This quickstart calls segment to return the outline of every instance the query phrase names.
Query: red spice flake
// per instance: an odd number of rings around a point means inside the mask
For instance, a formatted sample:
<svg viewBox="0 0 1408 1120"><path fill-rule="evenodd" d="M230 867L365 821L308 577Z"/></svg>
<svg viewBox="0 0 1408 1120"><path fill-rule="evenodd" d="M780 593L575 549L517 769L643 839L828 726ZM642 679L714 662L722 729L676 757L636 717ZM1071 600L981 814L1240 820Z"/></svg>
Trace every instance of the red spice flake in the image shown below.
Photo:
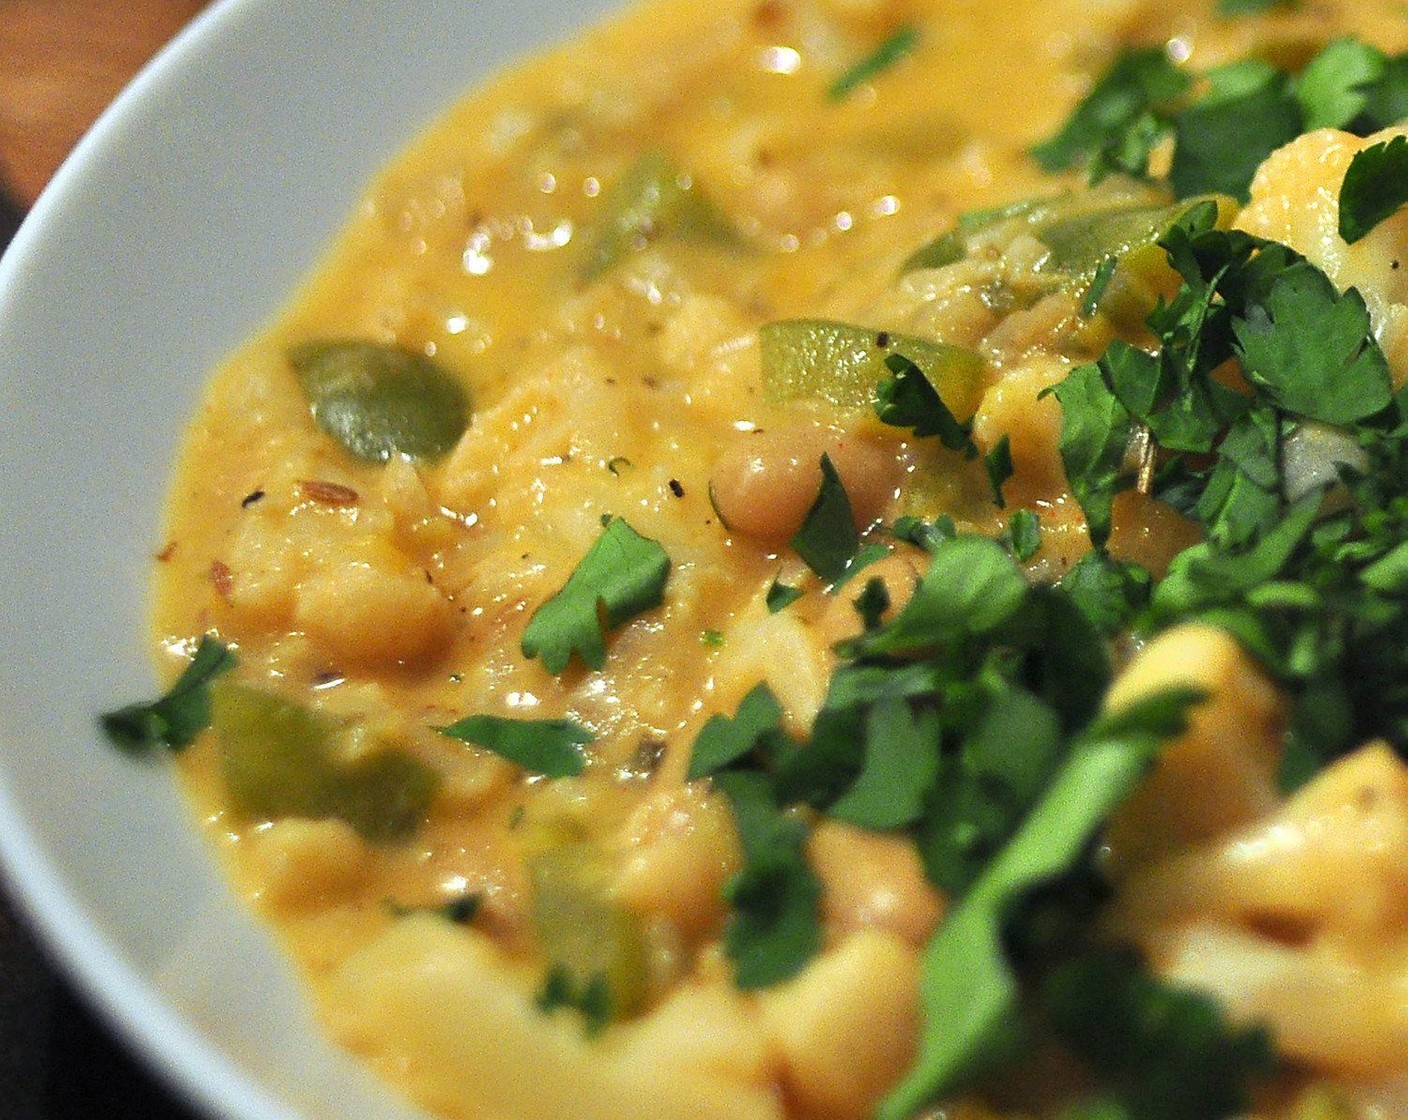
<svg viewBox="0 0 1408 1120"><path fill-rule="evenodd" d="M357 491L347 486L322 480L300 480L297 484L298 495L302 499L330 506L341 507L353 506L359 503L360 497Z"/></svg>
<svg viewBox="0 0 1408 1120"><path fill-rule="evenodd" d="M176 553L178 545L178 541L172 540L165 545L160 552L156 553L155 560L159 563L168 563Z"/></svg>
<svg viewBox="0 0 1408 1120"><path fill-rule="evenodd" d="M209 573L210 579L217 593L224 600L229 601L233 585L233 575L230 568L222 561L217 559L211 562Z"/></svg>

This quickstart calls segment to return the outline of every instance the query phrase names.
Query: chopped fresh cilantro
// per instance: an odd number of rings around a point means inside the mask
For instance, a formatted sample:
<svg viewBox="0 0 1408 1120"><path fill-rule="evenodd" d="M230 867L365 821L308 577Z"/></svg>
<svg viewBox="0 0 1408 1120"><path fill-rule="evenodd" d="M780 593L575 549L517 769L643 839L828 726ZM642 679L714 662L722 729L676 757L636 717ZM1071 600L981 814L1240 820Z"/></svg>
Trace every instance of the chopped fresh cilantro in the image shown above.
<svg viewBox="0 0 1408 1120"><path fill-rule="evenodd" d="M1010 437L1004 433L991 450L982 458L991 489L993 502L1000 509L1006 508L1006 504L1003 487L1012 476L1015 470L1010 447Z"/></svg>
<svg viewBox="0 0 1408 1120"><path fill-rule="evenodd" d="M1088 854L1093 835L1151 765L1162 745L1186 726L1187 711L1201 696L1188 690L1170 690L1101 719L1074 740L1065 759L1043 795L1002 850L984 868L929 943L924 955L921 988L923 1026L917 1063L881 1103L876 1120L906 1120L925 1105L957 1091L1013 1055L1024 1036L1018 983L1003 946L1005 923L1025 896L1075 868Z"/></svg>
<svg viewBox="0 0 1408 1120"><path fill-rule="evenodd" d="M1101 550L1093 550L1081 558L1061 579L1060 587L1105 638L1112 638L1127 629L1148 604L1152 579L1147 570L1137 565L1114 560Z"/></svg>
<svg viewBox="0 0 1408 1120"><path fill-rule="evenodd" d="M856 88L889 69L914 50L920 39L919 29L913 25L907 24L900 27L882 42L873 52L837 78L828 89L828 98L833 101L840 101Z"/></svg>
<svg viewBox="0 0 1408 1120"><path fill-rule="evenodd" d="M1130 436L1130 415L1108 384L1102 364L1087 364L1075 368L1064 380L1048 390L1061 404L1063 417L1059 446L1069 485L1085 513L1091 541L1097 548L1102 547L1110 534L1113 497L1121 484L1126 449Z"/></svg>
<svg viewBox="0 0 1408 1120"><path fill-rule="evenodd" d="M1056 136L1033 149L1034 157L1049 171L1085 166L1093 183L1114 171L1137 177L1148 176L1153 155L1167 140L1173 143L1169 182L1180 199L1216 192L1245 200L1255 170L1272 151L1306 131L1337 126L1365 136L1408 117L1408 56L1388 57L1372 46L1347 38L1331 42L1296 75L1255 57L1215 68L1197 83L1159 48L1132 49L1119 55ZM1266 6L1266 0L1223 0L1247 7ZM1087 297L1087 314L1094 310L1094 299Z"/></svg>
<svg viewBox="0 0 1408 1120"><path fill-rule="evenodd" d="M582 1015L586 1034L590 1037L597 1035L609 1025L615 1015L615 1006L609 983L604 975L598 974L579 984L571 970L560 965L549 970L535 1001L537 1008L546 1015L563 1008L575 1010Z"/></svg>
<svg viewBox="0 0 1408 1120"><path fill-rule="evenodd" d="M1291 8L1297 6L1298 0L1218 0L1218 11L1224 15L1233 16L1251 14L1267 11L1277 8Z"/></svg>
<svg viewBox="0 0 1408 1120"><path fill-rule="evenodd" d="M1340 294L1322 272L1303 260L1280 271L1263 301L1249 306L1233 327L1247 376L1285 411L1333 425L1351 424L1382 410L1389 402L1393 388L1385 356L1373 337L1365 301L1354 288ZM1408 156L1407 140L1399 149Z"/></svg>
<svg viewBox="0 0 1408 1120"><path fill-rule="evenodd" d="M1062 760L1065 747L1058 715L1038 698L1021 688L1003 687L982 703L983 710L958 750L948 753L924 812L919 831L920 850L930 878L951 897L961 897L1016 830Z"/></svg>
<svg viewBox="0 0 1408 1120"><path fill-rule="evenodd" d="M886 357L885 364L892 376L876 386L875 412L881 421L891 426L912 428L916 436L921 438L937 436L945 447L962 453L968 458L976 457L977 449L971 438L971 424L959 422L919 366L901 354L893 353Z"/></svg>
<svg viewBox="0 0 1408 1120"><path fill-rule="evenodd" d="M190 744L210 723L212 708L208 684L217 676L233 668L237 663L234 654L222 643L209 634L200 639L194 657L167 692L156 701L129 705L100 715L100 725L112 743L125 751L143 753L158 749L180 751Z"/></svg>
<svg viewBox="0 0 1408 1120"><path fill-rule="evenodd" d="M1010 544L1014 557L1020 562L1025 562L1033 557L1041 546L1041 534L1039 517L1034 511L1027 509L1016 509L1009 518L1004 539Z"/></svg>
<svg viewBox="0 0 1408 1120"><path fill-rule="evenodd" d="M777 613L804 596L804 592L799 588L781 583L779 578L775 578L768 590L765 600L769 613Z"/></svg>
<svg viewBox="0 0 1408 1120"><path fill-rule="evenodd" d="M1102 260L1090 282L1083 297L1080 310L1083 318L1090 318L1096 311L1118 266L1118 257L1110 254Z"/></svg>
<svg viewBox="0 0 1408 1120"><path fill-rule="evenodd" d="M953 539L957 534L956 524L950 515L944 514L935 519L933 523L926 523L922 519L909 515L899 517L891 528L892 535L897 539L914 544L928 552L932 553L938 545L945 541Z"/></svg>
<svg viewBox="0 0 1408 1120"><path fill-rule="evenodd" d="M1340 193L1338 227L1340 235L1349 244L1357 242L1408 203L1408 137L1397 135L1387 141L1369 146L1355 155L1346 171Z"/></svg>
<svg viewBox="0 0 1408 1120"><path fill-rule="evenodd" d="M670 565L669 557L657 542L640 536L622 517L606 518L604 531L571 575L563 588L536 609L522 637L522 651L527 658L540 657L550 672L562 673L575 653L589 669L601 669L606 661L603 627L615 627L660 604Z"/></svg>
<svg viewBox="0 0 1408 1120"><path fill-rule="evenodd" d="M1110 162L1128 171L1131 163L1144 164L1163 130L1150 131L1151 111L1167 109L1182 99L1191 86L1191 79L1159 48L1145 48L1122 53L1089 92L1057 135L1033 148L1032 153L1045 170L1058 171L1089 163L1099 168ZM1129 149L1129 139L1136 136L1144 158L1135 159ZM1104 153L1120 153L1122 158L1101 160Z"/></svg>
<svg viewBox="0 0 1408 1120"><path fill-rule="evenodd" d="M1303 109L1302 130L1310 131L1320 128L1346 128L1363 114L1369 102L1368 90L1384 76L1388 60L1378 49L1352 38L1342 38L1329 43L1304 68L1295 82L1294 92Z"/></svg>
<svg viewBox="0 0 1408 1120"><path fill-rule="evenodd" d="M759 683L745 696L733 717L715 713L706 723L695 742L688 773L691 780L707 776L744 758L776 741L781 734L781 708L767 684Z"/></svg>
<svg viewBox="0 0 1408 1120"><path fill-rule="evenodd" d="M828 808L828 815L873 830L899 829L917 822L924 813L925 802L939 773L941 737L938 714L931 711L913 712L903 698L888 697L875 704L867 715L863 767L851 787Z"/></svg>
<svg viewBox="0 0 1408 1120"><path fill-rule="evenodd" d="M1256 1028L1238 1028L1229 1024L1215 1001L1207 995L1171 984L1153 975L1131 952L1096 949L1059 965L1046 980L1043 1002L1055 1034L1115 1087L1112 1097L1130 1120L1210 1120L1243 1115L1251 1104L1248 1091L1250 1078L1271 1072L1274 1056L1266 1031Z"/></svg>
<svg viewBox="0 0 1408 1120"><path fill-rule="evenodd" d="M1175 150L1169 177L1179 198L1208 193L1222 193L1246 200L1253 174L1269 154L1303 132L1300 106L1292 93L1290 79L1284 72L1256 59L1223 66L1208 74L1209 92L1179 115L1175 127Z"/></svg>
<svg viewBox="0 0 1408 1120"><path fill-rule="evenodd" d="M939 543L932 553L930 565L909 599L890 622L848 643L849 656L902 655L925 652L950 641L995 630L1013 616L1027 598L1029 584L1001 544L983 537L962 536Z"/></svg>
<svg viewBox="0 0 1408 1120"><path fill-rule="evenodd" d="M890 608L891 600L883 580L876 578L872 578L867 581L862 593L853 601L853 605L861 618L864 629L868 631L878 627L884 614Z"/></svg>
<svg viewBox="0 0 1408 1120"><path fill-rule="evenodd" d="M393 917L403 917L418 914L428 914L443 918L455 924L466 925L473 921L481 909L483 902L483 895L479 893L467 893L440 904L430 905L407 905L389 899L385 905Z"/></svg>
<svg viewBox="0 0 1408 1120"><path fill-rule="evenodd" d="M796 975L821 948L822 936L819 914L822 885L806 861L804 849L808 829L802 820L779 809L765 776L735 771L716 774L712 779L731 801L744 855L744 866L725 885L725 897L733 906L724 937L725 951L735 967L735 984L745 990L771 986Z"/></svg>
<svg viewBox="0 0 1408 1120"><path fill-rule="evenodd" d="M823 454L820 461L822 478L818 494L801 526L790 542L792 548L822 579L830 583L840 579L856 555L859 547L859 535L855 526L851 505L840 478L828 455Z"/></svg>
<svg viewBox="0 0 1408 1120"><path fill-rule="evenodd" d="M711 628L701 631L700 636L701 644L713 648L717 648L723 646L725 642L725 636L723 632L716 629Z"/></svg>
<svg viewBox="0 0 1408 1120"><path fill-rule="evenodd" d="M847 566L842 575L831 585L830 590L833 594L841 590L856 576L866 568L892 554L892 547L884 542L872 541L861 546Z"/></svg>
<svg viewBox="0 0 1408 1120"><path fill-rule="evenodd" d="M479 714L467 717L439 730L446 736L489 750L535 774L551 777L569 777L581 774L585 766L583 747L595 738L591 731L570 719L550 720L527 720Z"/></svg>

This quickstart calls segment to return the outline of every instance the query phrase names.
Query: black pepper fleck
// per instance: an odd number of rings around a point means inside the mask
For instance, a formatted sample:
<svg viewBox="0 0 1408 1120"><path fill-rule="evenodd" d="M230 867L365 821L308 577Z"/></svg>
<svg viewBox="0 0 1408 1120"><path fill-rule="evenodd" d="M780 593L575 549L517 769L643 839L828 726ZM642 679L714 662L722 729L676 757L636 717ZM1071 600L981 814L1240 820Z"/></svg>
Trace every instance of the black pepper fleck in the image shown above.
<svg viewBox="0 0 1408 1120"><path fill-rule="evenodd" d="M240 503L242 508L248 508L261 500L266 496L266 492L262 489L256 489L244 497Z"/></svg>
<svg viewBox="0 0 1408 1120"><path fill-rule="evenodd" d="M684 495L684 489L681 483L676 479L671 478L668 484L671 493L677 498L682 498Z"/></svg>

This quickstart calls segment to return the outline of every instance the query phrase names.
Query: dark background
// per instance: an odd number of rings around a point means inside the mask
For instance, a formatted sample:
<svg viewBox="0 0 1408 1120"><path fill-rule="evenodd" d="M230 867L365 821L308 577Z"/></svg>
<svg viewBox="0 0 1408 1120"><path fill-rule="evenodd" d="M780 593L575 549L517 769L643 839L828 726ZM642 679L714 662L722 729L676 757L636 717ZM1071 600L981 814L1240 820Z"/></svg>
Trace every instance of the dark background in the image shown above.
<svg viewBox="0 0 1408 1120"><path fill-rule="evenodd" d="M0 252L67 152L137 69L204 5L197 0L0 0ZM0 887L0 1120L196 1120L139 1066L51 967Z"/></svg>

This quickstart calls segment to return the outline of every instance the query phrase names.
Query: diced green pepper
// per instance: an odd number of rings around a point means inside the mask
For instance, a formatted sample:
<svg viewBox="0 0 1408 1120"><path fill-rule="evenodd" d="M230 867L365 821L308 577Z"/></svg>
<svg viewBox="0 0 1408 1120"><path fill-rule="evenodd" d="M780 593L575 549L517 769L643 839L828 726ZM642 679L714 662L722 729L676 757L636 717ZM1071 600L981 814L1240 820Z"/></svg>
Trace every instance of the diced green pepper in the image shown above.
<svg viewBox="0 0 1408 1120"><path fill-rule="evenodd" d="M1037 235L1052 251L1042 270L1074 279L1089 279L1107 257L1115 256L1128 265L1130 255L1151 249L1162 260L1162 251L1155 245L1190 208L1208 199L1201 197L1161 206L1146 206L1082 213L1050 222L1037 229ZM1229 198L1217 198L1220 210L1229 214L1235 211L1235 203Z"/></svg>
<svg viewBox="0 0 1408 1120"><path fill-rule="evenodd" d="M460 382L424 354L396 346L364 341L311 341L292 348L288 355L318 427L356 458L383 463L395 454L433 461L451 451L467 428L470 416L469 397Z"/></svg>
<svg viewBox="0 0 1408 1120"><path fill-rule="evenodd" d="M646 943L640 918L609 897L609 874L593 845L587 841L570 841L545 848L529 856L527 864L533 889L532 918L550 972L565 972L581 988L603 982L610 999L610 1019L624 1018L640 1010L646 999L648 971Z"/></svg>
<svg viewBox="0 0 1408 1120"><path fill-rule="evenodd" d="M958 216L955 227L913 253L902 265L901 272L906 273L920 269L943 267L961 260L967 254L967 242L971 236L1014 218L1025 218L1034 211L1048 207L1052 200L1046 197L1022 200L996 207L964 212Z"/></svg>
<svg viewBox="0 0 1408 1120"><path fill-rule="evenodd" d="M760 328L763 387L767 398L777 403L801 399L822 400L841 407L868 408L874 403L877 384L893 376L884 361L891 354L900 354L919 366L954 415L964 420L975 412L981 395L985 363L977 353L944 343L827 320L807 319L775 322Z"/></svg>
<svg viewBox="0 0 1408 1120"><path fill-rule="evenodd" d="M370 842L394 841L407 837L422 821L439 784L439 774L403 752L388 748L349 763L337 759L336 746L351 730L341 722L256 688L225 680L212 685L213 719L223 775L233 804L238 811L253 818L274 819L289 817L343 820Z"/></svg>
<svg viewBox="0 0 1408 1120"><path fill-rule="evenodd" d="M736 233L726 217L662 151L649 151L608 190L601 202L602 211L592 227L583 278L592 282L621 262L630 253L640 249L661 236L729 242L736 240Z"/></svg>

